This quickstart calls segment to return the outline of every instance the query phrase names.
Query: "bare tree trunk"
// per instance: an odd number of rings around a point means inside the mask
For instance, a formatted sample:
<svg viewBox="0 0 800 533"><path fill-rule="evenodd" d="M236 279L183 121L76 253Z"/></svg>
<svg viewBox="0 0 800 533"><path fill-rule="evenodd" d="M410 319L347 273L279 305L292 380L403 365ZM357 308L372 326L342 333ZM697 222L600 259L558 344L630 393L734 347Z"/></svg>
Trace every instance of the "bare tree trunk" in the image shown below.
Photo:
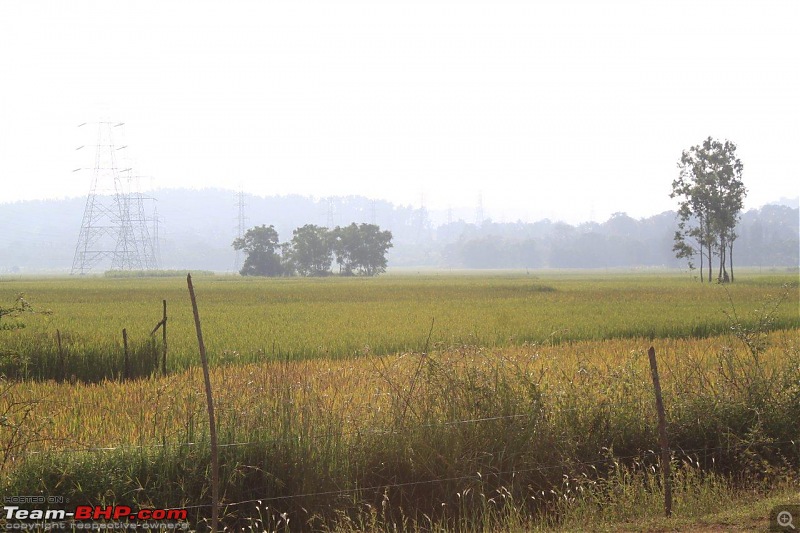
<svg viewBox="0 0 800 533"><path fill-rule="evenodd" d="M713 258L712 251L712 245L710 241L707 245L708 257L708 282L711 283L712 281L712 256Z"/></svg>
<svg viewBox="0 0 800 533"><path fill-rule="evenodd" d="M704 255L703 246L702 242L699 243L700 257L700 280L702 284L704 281Z"/></svg>
<svg viewBox="0 0 800 533"><path fill-rule="evenodd" d="M730 275L730 283L734 282L733 260L733 241L732 239L729 245L729 255Z"/></svg>
<svg viewBox="0 0 800 533"><path fill-rule="evenodd" d="M702 218L700 220L700 234L698 238L698 242L699 246L701 263L700 270L700 279L702 284L704 281L704 241L703 243L704 228Z"/></svg>

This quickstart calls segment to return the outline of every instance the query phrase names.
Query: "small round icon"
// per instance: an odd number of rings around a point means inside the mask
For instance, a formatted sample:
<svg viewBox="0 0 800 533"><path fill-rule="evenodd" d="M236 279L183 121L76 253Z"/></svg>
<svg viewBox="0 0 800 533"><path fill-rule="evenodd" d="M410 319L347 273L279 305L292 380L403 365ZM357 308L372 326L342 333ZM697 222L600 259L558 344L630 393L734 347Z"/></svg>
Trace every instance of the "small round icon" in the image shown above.
<svg viewBox="0 0 800 533"><path fill-rule="evenodd" d="M777 518L777 524L781 527L785 528L787 527L793 530L797 530L793 524L793 517L789 511L785 511L785 510L778 513Z"/></svg>

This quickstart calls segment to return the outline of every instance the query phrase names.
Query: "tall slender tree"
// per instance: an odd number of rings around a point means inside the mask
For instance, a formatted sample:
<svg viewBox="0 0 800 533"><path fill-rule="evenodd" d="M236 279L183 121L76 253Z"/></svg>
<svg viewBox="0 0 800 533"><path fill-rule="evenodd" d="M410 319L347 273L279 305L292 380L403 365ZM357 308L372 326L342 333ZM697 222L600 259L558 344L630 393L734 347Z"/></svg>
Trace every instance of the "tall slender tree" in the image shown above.
<svg viewBox="0 0 800 533"><path fill-rule="evenodd" d="M679 199L679 226L674 238L675 244L673 248L677 257L690 259L699 254L701 263L701 281L704 275L703 264L707 259L708 281L712 282L713 260L715 255L719 258L718 282L733 281L733 243L737 237L735 230L747 191L742 181L743 164L736 156L736 145L728 140L722 142L709 137L703 143L684 150L678 165L680 170L679 177L673 181L671 197ZM730 269L729 274L726 258Z"/></svg>

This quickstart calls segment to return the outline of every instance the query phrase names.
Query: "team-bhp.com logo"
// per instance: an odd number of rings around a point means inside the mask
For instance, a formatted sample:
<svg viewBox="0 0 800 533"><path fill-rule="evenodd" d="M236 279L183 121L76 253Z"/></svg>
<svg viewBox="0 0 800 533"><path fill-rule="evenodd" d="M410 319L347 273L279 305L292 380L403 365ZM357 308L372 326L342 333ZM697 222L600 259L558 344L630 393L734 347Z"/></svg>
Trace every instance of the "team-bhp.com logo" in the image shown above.
<svg viewBox="0 0 800 533"><path fill-rule="evenodd" d="M78 505L73 512L62 509L28 509L15 505L5 505L3 516L5 520L4 530L22 530L39 529L42 525L47 529L66 529L67 527L79 529L131 529L139 527L149 529L188 529L187 514L186 509L141 509L134 511L130 506L98 506Z"/></svg>
<svg viewBox="0 0 800 533"><path fill-rule="evenodd" d="M108 506L104 507L94 506L77 506L74 515L74 520L96 520L107 519L118 520L122 519L137 520L186 520L188 511L179 509L142 509L134 513L131 507L125 506Z"/></svg>

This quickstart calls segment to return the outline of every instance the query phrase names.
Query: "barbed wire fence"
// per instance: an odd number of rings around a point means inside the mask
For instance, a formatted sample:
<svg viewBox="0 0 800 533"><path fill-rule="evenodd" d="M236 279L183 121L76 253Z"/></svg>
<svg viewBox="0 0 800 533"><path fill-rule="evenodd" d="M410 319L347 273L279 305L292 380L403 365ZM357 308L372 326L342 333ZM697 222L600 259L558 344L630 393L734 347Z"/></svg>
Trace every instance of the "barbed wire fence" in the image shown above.
<svg viewBox="0 0 800 533"><path fill-rule="evenodd" d="M535 472L548 472L562 470L574 470L578 468L589 468L606 465L611 461L621 462L635 460L650 456L654 459L658 459L658 451L646 450L642 453L621 455L606 455L594 461L572 461L565 463L529 466L507 470L500 470L484 473L476 472L471 474L397 483L388 483L334 490L307 492L275 496L266 494L261 497L238 501L225 501L220 504L227 508L270 502L308 498L331 497L373 492L379 492L391 489L469 481L480 482L484 476L507 476ZM440 427L449 427L470 424L529 418L530 414L515 414L444 421L435 423L417 424L395 429L358 429L342 432L331 432L314 435L308 438L313 441L335 438L369 435L391 436L403 432ZM51 454L77 454L115 452L130 452L151 449L161 449L173 447L186 448L209 446L208 442L202 441L162 444L143 444L139 445L119 444L111 444L48 450L37 450L25 451L20 455L31 456ZM678 447L672 451L672 460L692 459L695 454L723 451L729 452L760 445L800 447L800 441L792 440L781 441L775 440L732 442L725 445L684 448ZM231 448L251 446L261 446L282 441L279 436L272 439L262 439L251 441L220 443L218 448ZM178 507L182 509L211 509L212 503ZM580 411L582 408L568 408L561 411Z"/></svg>

